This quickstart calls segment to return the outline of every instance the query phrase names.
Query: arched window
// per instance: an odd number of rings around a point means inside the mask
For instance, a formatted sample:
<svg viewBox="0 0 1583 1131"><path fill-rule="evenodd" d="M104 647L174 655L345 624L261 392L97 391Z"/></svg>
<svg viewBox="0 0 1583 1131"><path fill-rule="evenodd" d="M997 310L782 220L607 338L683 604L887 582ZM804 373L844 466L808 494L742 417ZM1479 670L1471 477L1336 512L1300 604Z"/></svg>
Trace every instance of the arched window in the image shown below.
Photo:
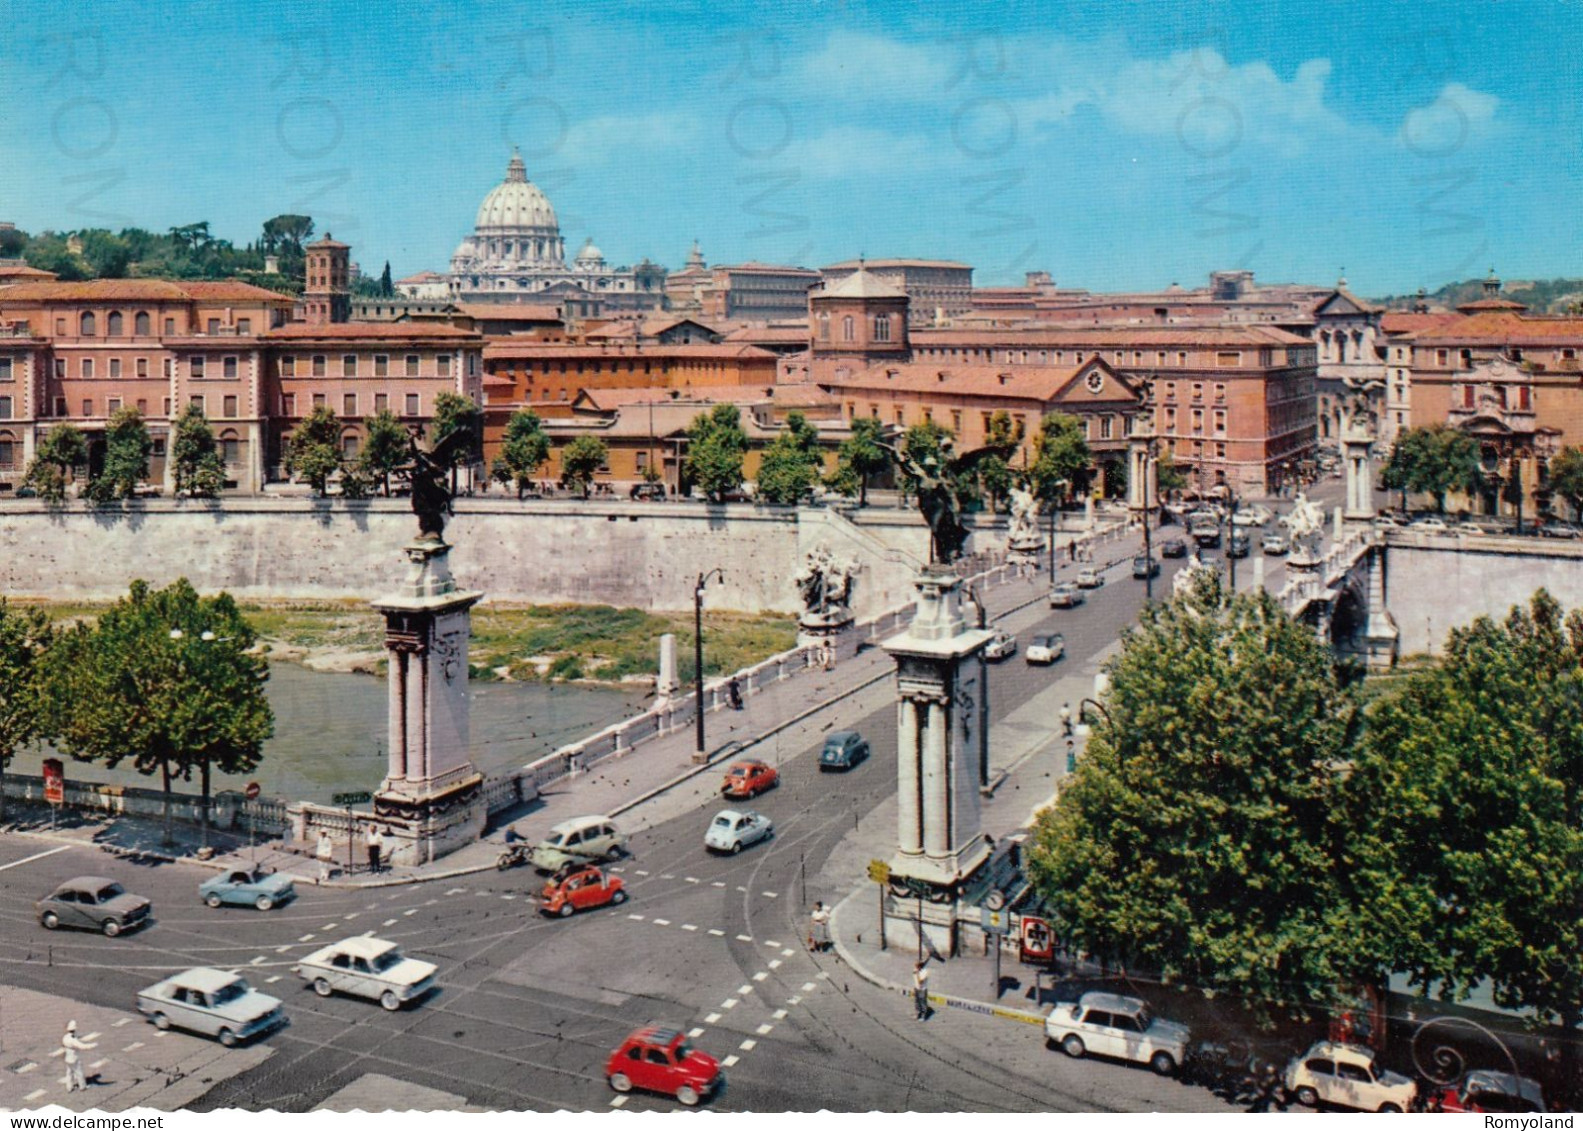
<svg viewBox="0 0 1583 1131"><path fill-rule="evenodd" d="M241 463L241 440L237 432L232 429L225 429L219 436L217 441L220 453L227 464L233 465Z"/></svg>
<svg viewBox="0 0 1583 1131"><path fill-rule="evenodd" d="M96 334L96 320L94 314L90 311L84 311L80 318L80 336L93 336Z"/></svg>
<svg viewBox="0 0 1583 1131"><path fill-rule="evenodd" d="M124 329L124 320L122 314L118 311L113 311L107 317L107 335L111 337L117 337L122 336Z"/></svg>
<svg viewBox="0 0 1583 1131"><path fill-rule="evenodd" d="M855 322L852 316L848 315L843 317L842 328L842 341L851 342L855 340Z"/></svg>
<svg viewBox="0 0 1583 1131"><path fill-rule="evenodd" d="M150 315L145 311L138 311L134 318L134 334L140 336L146 336L150 334L151 330L151 322Z"/></svg>
<svg viewBox="0 0 1583 1131"><path fill-rule="evenodd" d="M874 339L878 342L889 342L891 335L891 320L888 314L874 316Z"/></svg>
<svg viewBox="0 0 1583 1131"><path fill-rule="evenodd" d="M818 335L821 340L828 341L830 337L830 317L828 312L821 312L818 316Z"/></svg>

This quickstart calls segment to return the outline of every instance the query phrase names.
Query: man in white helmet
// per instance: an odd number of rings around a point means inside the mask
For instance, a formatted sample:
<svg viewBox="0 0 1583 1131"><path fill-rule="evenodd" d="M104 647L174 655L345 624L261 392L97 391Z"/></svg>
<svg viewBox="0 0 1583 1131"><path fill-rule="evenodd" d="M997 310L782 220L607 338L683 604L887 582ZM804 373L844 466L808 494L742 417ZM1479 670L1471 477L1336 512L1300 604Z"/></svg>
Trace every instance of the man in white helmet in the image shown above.
<svg viewBox="0 0 1583 1131"><path fill-rule="evenodd" d="M77 1037L77 1023L73 1019L68 1024L62 1039L67 1075L68 1092L79 1089L86 1090L88 1085L79 1053L97 1048L97 1044L84 1041Z"/></svg>

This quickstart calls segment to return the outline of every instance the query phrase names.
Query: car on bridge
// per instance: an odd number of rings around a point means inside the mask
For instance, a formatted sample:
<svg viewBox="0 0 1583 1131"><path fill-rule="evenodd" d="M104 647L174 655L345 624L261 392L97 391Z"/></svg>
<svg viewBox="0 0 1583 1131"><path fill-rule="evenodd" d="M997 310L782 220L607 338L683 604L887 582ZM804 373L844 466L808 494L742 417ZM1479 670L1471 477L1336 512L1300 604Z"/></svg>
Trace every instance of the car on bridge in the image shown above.
<svg viewBox="0 0 1583 1131"><path fill-rule="evenodd" d="M1184 1061L1192 1035L1187 1026L1155 1017L1147 1002L1136 998L1101 992L1084 993L1076 1004L1056 1006L1045 1020L1045 1043L1048 1048L1061 1050L1071 1057L1080 1058L1090 1053L1149 1065L1158 1075L1174 1074Z"/></svg>
<svg viewBox="0 0 1583 1131"><path fill-rule="evenodd" d="M776 769L759 760L734 762L727 770L721 788L722 795L732 799L750 799L779 785L779 775Z"/></svg>
<svg viewBox="0 0 1583 1131"><path fill-rule="evenodd" d="M161 1030L177 1028L216 1038L227 1048L286 1024L282 1001L253 989L241 976L217 969L201 967L178 973L140 991L137 997L137 1009Z"/></svg>
<svg viewBox="0 0 1583 1131"><path fill-rule="evenodd" d="M1239 531L1232 534L1229 539L1225 555L1229 558L1243 558L1248 557L1251 551L1251 541L1248 535Z"/></svg>
<svg viewBox="0 0 1583 1131"><path fill-rule="evenodd" d="M1161 569L1160 562L1151 556L1139 555L1132 560L1132 571L1134 579L1145 579L1158 576Z"/></svg>
<svg viewBox="0 0 1583 1131"><path fill-rule="evenodd" d="M1049 608L1073 608L1084 603L1086 599L1082 590L1074 584L1069 582L1061 582L1053 587L1049 596Z"/></svg>
<svg viewBox="0 0 1583 1131"><path fill-rule="evenodd" d="M1187 544L1180 538L1170 538L1160 544L1160 557L1174 559L1186 557L1188 552Z"/></svg>
<svg viewBox="0 0 1583 1131"><path fill-rule="evenodd" d="M705 835L705 846L707 850L735 855L745 847L773 837L773 823L755 810L726 809L719 812L712 821Z"/></svg>
<svg viewBox="0 0 1583 1131"><path fill-rule="evenodd" d="M1089 566L1079 571L1075 580L1076 586L1081 589L1092 589L1102 587L1105 582L1103 571Z"/></svg>
<svg viewBox="0 0 1583 1131"><path fill-rule="evenodd" d="M718 1092L726 1083L725 1074L717 1058L694 1049L679 1029L647 1025L633 1032L608 1058L606 1066L607 1081L613 1090L623 1094L639 1089L672 1096L685 1106L695 1106L702 1100Z"/></svg>
<svg viewBox="0 0 1583 1131"><path fill-rule="evenodd" d="M120 883L105 877L86 876L72 879L61 884L49 895L34 905L40 924L48 930L54 930L62 926L98 930L109 938L151 922L152 903L147 898L128 893Z"/></svg>
<svg viewBox="0 0 1583 1131"><path fill-rule="evenodd" d="M1059 633L1040 633L1034 635L1025 653L1025 661L1029 664L1050 664L1062 658L1064 654L1064 636Z"/></svg>
<svg viewBox="0 0 1583 1131"><path fill-rule="evenodd" d="M203 882L199 887L200 899L211 908L218 908L225 904L252 906L263 912L292 900L296 894L292 877L260 867L238 869L229 869Z"/></svg>
<svg viewBox="0 0 1583 1131"><path fill-rule="evenodd" d="M539 901L541 914L568 917L580 911L624 903L628 897L622 879L592 865L570 866L549 880L540 892Z"/></svg>
<svg viewBox="0 0 1583 1131"><path fill-rule="evenodd" d="M1448 527L1444 520L1436 516L1421 517L1411 523L1411 528L1415 530L1438 533L1447 531Z"/></svg>
<svg viewBox="0 0 1583 1131"><path fill-rule="evenodd" d="M377 1001L388 1011L394 1012L404 1004L426 994L433 988L437 967L433 964L404 956L397 944L375 938L358 936L324 947L306 957L292 969L323 998L336 992Z"/></svg>
<svg viewBox="0 0 1583 1131"><path fill-rule="evenodd" d="M1017 652L1017 640L1016 636L1003 630L997 630L993 637L985 647L984 652L984 659L992 662L1006 659Z"/></svg>
<svg viewBox="0 0 1583 1131"><path fill-rule="evenodd" d="M870 751L869 743L856 731L844 730L833 732L826 737L819 756L819 767L822 772L828 770L848 770L869 757Z"/></svg>
<svg viewBox="0 0 1583 1131"><path fill-rule="evenodd" d="M1290 543L1286 537L1277 533L1265 534L1261 542L1261 549L1264 554L1277 556L1289 553L1290 549Z"/></svg>
<svg viewBox="0 0 1583 1131"><path fill-rule="evenodd" d="M1560 521L1544 523L1538 527L1539 536L1547 538L1574 539L1579 538L1580 532L1579 527Z"/></svg>
<svg viewBox="0 0 1583 1131"><path fill-rule="evenodd" d="M1398 1113L1410 1111L1417 1094L1417 1085L1411 1078L1377 1067L1373 1050L1361 1046L1322 1040L1311 1046L1306 1053L1290 1062L1284 1076L1284 1085L1288 1094L1303 1106L1316 1107L1322 1103L1368 1111Z"/></svg>

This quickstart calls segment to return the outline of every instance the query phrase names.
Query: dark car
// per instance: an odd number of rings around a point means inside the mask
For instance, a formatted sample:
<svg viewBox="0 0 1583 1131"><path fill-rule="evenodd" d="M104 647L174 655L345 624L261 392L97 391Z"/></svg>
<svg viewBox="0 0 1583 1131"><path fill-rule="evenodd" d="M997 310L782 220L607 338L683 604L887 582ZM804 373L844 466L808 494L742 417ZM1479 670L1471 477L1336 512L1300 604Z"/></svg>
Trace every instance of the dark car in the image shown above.
<svg viewBox="0 0 1583 1131"><path fill-rule="evenodd" d="M1219 525L1213 526L1200 526L1193 531L1193 537L1200 548L1218 548L1221 543L1221 531Z"/></svg>
<svg viewBox="0 0 1583 1131"><path fill-rule="evenodd" d="M1133 577L1137 579L1144 579L1156 576L1160 573L1160 562L1153 557L1140 555L1134 558L1132 563Z"/></svg>
<svg viewBox="0 0 1583 1131"><path fill-rule="evenodd" d="M664 485L658 482L642 482L634 485L630 491L630 499L635 500L641 500L664 501L666 497L666 491Z"/></svg>
<svg viewBox="0 0 1583 1131"><path fill-rule="evenodd" d="M40 923L47 929L53 930L63 926L98 930L110 938L148 922L151 906L149 899L126 892L120 883L104 877L76 877L60 885L48 896L35 905Z"/></svg>
<svg viewBox="0 0 1583 1131"><path fill-rule="evenodd" d="M869 757L870 749L868 742L856 731L836 731L826 737L819 759L820 770L847 770Z"/></svg>
<svg viewBox="0 0 1583 1131"><path fill-rule="evenodd" d="M1244 558L1250 555L1251 549L1251 543L1248 535L1238 532L1230 536L1226 552L1227 557L1234 558Z"/></svg>
<svg viewBox="0 0 1583 1131"><path fill-rule="evenodd" d="M1180 538L1170 538L1160 544L1160 555L1164 558L1186 558L1188 550L1186 543Z"/></svg>
<svg viewBox="0 0 1583 1131"><path fill-rule="evenodd" d="M1536 1081L1507 1072L1486 1070L1475 1070L1469 1072L1437 1094L1431 1102L1444 1112L1493 1113L1521 1114L1526 1113L1543 1113L1546 1109L1542 1089Z"/></svg>

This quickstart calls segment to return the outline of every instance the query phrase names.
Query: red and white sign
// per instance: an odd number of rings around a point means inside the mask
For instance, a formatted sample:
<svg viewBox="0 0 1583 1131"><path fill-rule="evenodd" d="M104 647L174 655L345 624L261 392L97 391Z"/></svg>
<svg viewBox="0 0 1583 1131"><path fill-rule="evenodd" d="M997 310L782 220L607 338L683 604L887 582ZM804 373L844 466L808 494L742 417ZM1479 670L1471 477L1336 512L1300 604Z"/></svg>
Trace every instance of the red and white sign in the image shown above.
<svg viewBox="0 0 1583 1131"><path fill-rule="evenodd" d="M43 765L44 793L46 801L51 804L59 805L64 803L64 777L63 764L60 759L50 758L44 760Z"/></svg>
<svg viewBox="0 0 1583 1131"><path fill-rule="evenodd" d="M255 800L260 796L261 790L259 783L255 781L251 781L245 786L244 793L245 798L250 801Z"/></svg>
<svg viewBox="0 0 1583 1131"><path fill-rule="evenodd" d="M1022 960L1026 962L1046 962L1053 958L1055 947L1054 933L1049 922L1041 917L1025 915L1021 918L1020 948Z"/></svg>

